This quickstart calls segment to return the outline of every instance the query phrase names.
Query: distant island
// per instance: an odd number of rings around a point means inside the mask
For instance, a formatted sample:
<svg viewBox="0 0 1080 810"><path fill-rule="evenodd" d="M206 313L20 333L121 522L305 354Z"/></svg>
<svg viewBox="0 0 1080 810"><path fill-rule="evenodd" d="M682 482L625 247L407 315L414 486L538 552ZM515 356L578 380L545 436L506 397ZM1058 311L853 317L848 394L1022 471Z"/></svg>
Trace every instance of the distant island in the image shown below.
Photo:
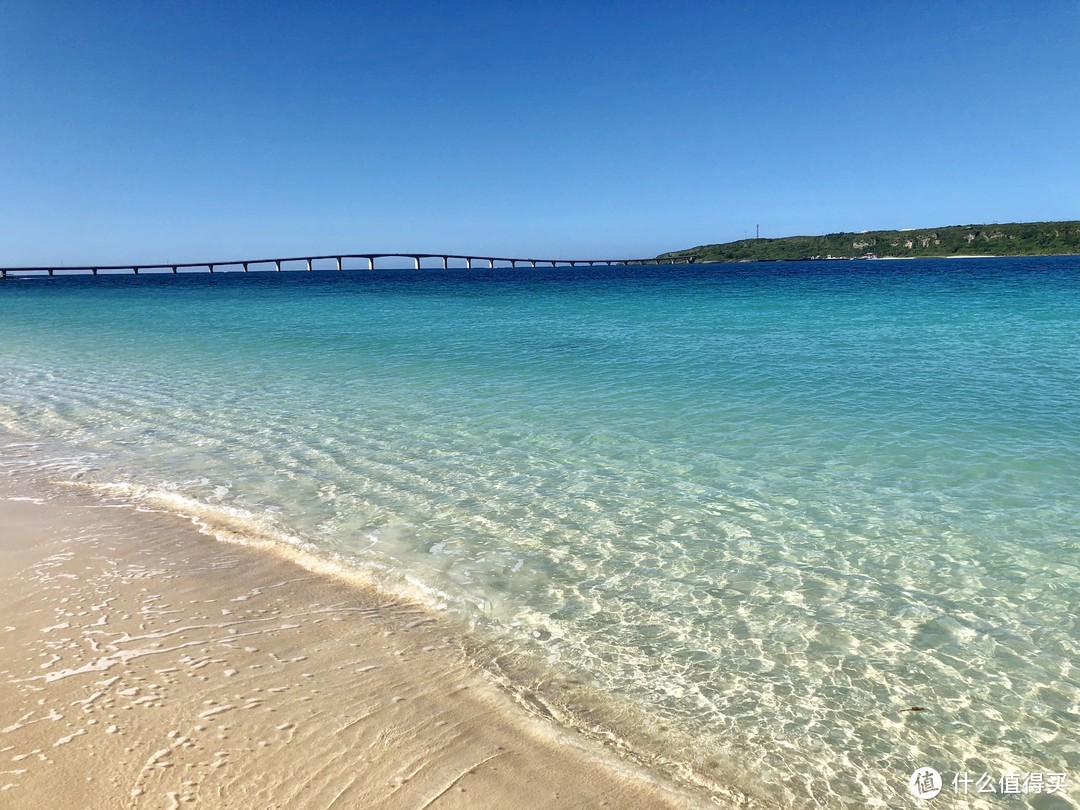
<svg viewBox="0 0 1080 810"><path fill-rule="evenodd" d="M717 262L884 258L972 256L1006 256L1080 254L1080 221L1043 222L945 226L935 228L831 233L819 236L799 236L745 239L721 244L712 244L661 254L658 259L678 259L693 256L696 262Z"/></svg>

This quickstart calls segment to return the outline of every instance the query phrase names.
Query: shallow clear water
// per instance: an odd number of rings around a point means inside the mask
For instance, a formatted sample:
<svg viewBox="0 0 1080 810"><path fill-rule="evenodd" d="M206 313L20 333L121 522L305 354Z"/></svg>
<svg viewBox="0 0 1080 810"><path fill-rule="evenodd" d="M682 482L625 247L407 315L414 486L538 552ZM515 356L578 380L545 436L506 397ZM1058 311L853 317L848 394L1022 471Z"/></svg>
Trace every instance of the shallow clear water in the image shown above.
<svg viewBox="0 0 1080 810"><path fill-rule="evenodd" d="M0 426L25 439L59 443L80 454L60 477L117 485L130 497L160 498L369 567L386 584L447 608L473 628L478 650L516 677L535 677L552 704L711 779L802 806L892 806L907 799L907 778L918 765L953 774L1069 773L1067 803L1080 794L1080 277L1080 257L531 270L156 276L36 279L0 283ZM10 446L5 455L47 463L46 453ZM995 799L1039 807L1047 795Z"/></svg>

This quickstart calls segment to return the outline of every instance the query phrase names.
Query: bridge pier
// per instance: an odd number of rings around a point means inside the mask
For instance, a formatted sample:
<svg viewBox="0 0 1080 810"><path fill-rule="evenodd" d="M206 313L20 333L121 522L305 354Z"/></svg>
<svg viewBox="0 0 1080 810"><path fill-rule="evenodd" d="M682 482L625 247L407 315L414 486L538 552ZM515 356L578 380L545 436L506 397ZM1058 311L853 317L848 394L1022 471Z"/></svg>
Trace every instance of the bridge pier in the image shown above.
<svg viewBox="0 0 1080 810"><path fill-rule="evenodd" d="M340 272L342 271L342 258L340 257L336 257L337 271Z"/></svg>
<svg viewBox="0 0 1080 810"><path fill-rule="evenodd" d="M368 270L371 271L375 270L374 257L367 257L368 265Z"/></svg>
<svg viewBox="0 0 1080 810"><path fill-rule="evenodd" d="M443 269L448 269L448 259L447 255L442 257Z"/></svg>
<svg viewBox="0 0 1080 810"><path fill-rule="evenodd" d="M210 273L214 273L214 264L208 264L208 268Z"/></svg>
<svg viewBox="0 0 1080 810"><path fill-rule="evenodd" d="M275 260L275 268L276 272L281 272L281 261L279 260Z"/></svg>
<svg viewBox="0 0 1080 810"><path fill-rule="evenodd" d="M312 271L312 259L307 257L306 261L307 267L307 271L310 272Z"/></svg>
<svg viewBox="0 0 1080 810"><path fill-rule="evenodd" d="M248 271L249 273L249 263L247 262L243 262L242 264L243 268L243 272L247 273Z"/></svg>
<svg viewBox="0 0 1080 810"><path fill-rule="evenodd" d="M133 271L134 275L139 275L140 268L138 267L133 267Z"/></svg>
<svg viewBox="0 0 1080 810"><path fill-rule="evenodd" d="M178 270L177 266L173 265L175 266L171 266L171 270L173 274L177 274ZM95 270L95 274L96 276L96 272Z"/></svg>
<svg viewBox="0 0 1080 810"><path fill-rule="evenodd" d="M466 265L467 269L472 269L472 258L470 257L466 257Z"/></svg>
<svg viewBox="0 0 1080 810"><path fill-rule="evenodd" d="M92 275L97 276L98 272L98 268L92 268ZM6 275L6 270L4 273L5 277Z"/></svg>
<svg viewBox="0 0 1080 810"><path fill-rule="evenodd" d="M414 269L416 270L420 270L420 258L417 256L413 256L414 265Z"/></svg>
<svg viewBox="0 0 1080 810"><path fill-rule="evenodd" d="M494 269L494 259L489 258L487 261L488 261L489 269Z"/></svg>

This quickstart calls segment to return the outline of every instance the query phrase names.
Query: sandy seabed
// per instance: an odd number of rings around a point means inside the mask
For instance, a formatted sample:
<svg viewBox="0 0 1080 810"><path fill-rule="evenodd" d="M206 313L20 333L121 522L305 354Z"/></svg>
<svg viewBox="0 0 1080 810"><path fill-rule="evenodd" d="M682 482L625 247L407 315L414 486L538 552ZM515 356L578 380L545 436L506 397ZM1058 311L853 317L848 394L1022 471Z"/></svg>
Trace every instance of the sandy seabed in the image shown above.
<svg viewBox="0 0 1080 810"><path fill-rule="evenodd" d="M0 807L9 808L453 808L643 808L715 806L714 802L661 781L587 738L530 715L469 662L441 616L250 547L215 541L178 516L110 505L90 496L13 480L0 480Z"/></svg>

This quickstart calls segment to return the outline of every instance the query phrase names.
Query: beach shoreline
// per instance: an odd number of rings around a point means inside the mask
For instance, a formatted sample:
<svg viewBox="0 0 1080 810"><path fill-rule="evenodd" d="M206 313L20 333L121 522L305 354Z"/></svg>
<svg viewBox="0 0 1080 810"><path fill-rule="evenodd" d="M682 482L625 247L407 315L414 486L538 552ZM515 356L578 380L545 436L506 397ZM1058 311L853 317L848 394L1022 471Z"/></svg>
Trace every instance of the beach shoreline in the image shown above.
<svg viewBox="0 0 1080 810"><path fill-rule="evenodd" d="M11 689L48 688L14 698L0 728L31 722L12 734L57 733L7 753L12 785L35 757L73 756L100 725L67 725L90 697L167 718L138 735L143 766L171 730L184 738L200 713L231 705L220 718L260 716L247 699L286 685L298 708L269 728L200 732L244 741L232 755L256 771L280 755L273 731L329 698L379 734L423 700L433 715L460 701L444 688L464 666L501 701L489 718L517 717L720 805L887 807L907 799L910 774L923 764L948 774L1062 773L1076 764L1068 707L1076 704L1078 570L1070 554L1080 515L1075 486L1078 319L1072 309L1080 267L1072 261L912 261L883 274L842 262L762 267L762 272L676 275L642 266L601 279L587 267L512 275L402 274L186 278L167 285L120 279L17 285L5 309L10 325L0 364L0 477L42 485L16 494L61 515L72 498L68 535L127 550L39 570L47 552L15 569L56 591L52 600L11 608L23 669L6 680ZM120 661L112 669L153 664L140 681L105 685L107 673L29 680L158 643L170 620L208 626L174 640L204 644ZM339 733L321 716L301 745L334 739L302 768L333 784L318 762L371 757L358 729ZM125 614L154 620L120 627L116 603L74 623L59 604L102 605L114 588L129 594ZM366 784L430 776L348 760ZM410 663L367 706L356 690L373 690L399 649ZM215 781L171 783L169 791L222 804ZM95 775L86 765L132 755L99 747L79 760L75 781ZM266 615L279 622L273 631L233 650L225 634L254 632ZM193 717L175 691L211 674ZM457 777L443 773L405 801L420 806ZM493 752L459 748L461 772ZM48 695L82 679L92 687L60 701ZM512 761L501 753L454 789ZM238 686L268 670L290 680ZM129 558L150 572L123 584ZM185 578L194 565L204 570L206 593ZM394 742L394 761L426 761L404 748ZM292 779L264 799L293 798ZM418 714L415 734L433 736L432 724ZM90 531L108 515L124 525ZM117 777L131 790L139 768ZM340 603L365 610L315 612ZM547 792L525 797L558 806Z"/></svg>
<svg viewBox="0 0 1080 810"><path fill-rule="evenodd" d="M213 807L583 807L715 807L720 799L663 780L594 741L530 714L468 661L449 623L431 611L247 546L215 541L180 516L134 509L63 488L9 477L0 481L0 579L0 643L7 686L0 704L0 797L5 806L106 807L208 806Z"/></svg>

